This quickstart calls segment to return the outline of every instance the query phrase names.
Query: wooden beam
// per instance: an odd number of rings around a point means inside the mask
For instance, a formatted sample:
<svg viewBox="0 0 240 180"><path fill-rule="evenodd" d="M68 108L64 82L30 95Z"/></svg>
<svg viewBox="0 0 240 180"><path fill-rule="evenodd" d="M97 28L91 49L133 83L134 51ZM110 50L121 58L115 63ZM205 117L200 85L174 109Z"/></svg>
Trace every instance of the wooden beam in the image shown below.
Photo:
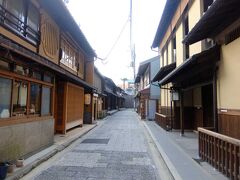
<svg viewBox="0 0 240 180"><path fill-rule="evenodd" d="M181 91L180 89L180 122L181 132L181 136L185 135L184 134L184 91Z"/></svg>
<svg viewBox="0 0 240 180"><path fill-rule="evenodd" d="M217 71L215 67L213 70L214 74L213 72L213 114L214 124L215 132L218 132L218 114L217 110L218 112L217 107L217 77L216 73Z"/></svg>

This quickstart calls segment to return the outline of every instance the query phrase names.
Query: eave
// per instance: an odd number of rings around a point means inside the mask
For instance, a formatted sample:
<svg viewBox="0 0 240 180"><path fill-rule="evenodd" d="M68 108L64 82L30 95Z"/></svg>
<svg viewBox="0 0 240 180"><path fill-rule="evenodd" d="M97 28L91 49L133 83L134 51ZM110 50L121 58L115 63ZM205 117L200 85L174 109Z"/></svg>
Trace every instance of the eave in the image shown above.
<svg viewBox="0 0 240 180"><path fill-rule="evenodd" d="M240 17L240 13L239 9L240 5L240 1L238 0L215 0L213 3L198 22L189 33L183 41L183 43L187 44L188 45L192 44L207 38L214 38L215 36L221 32L235 21Z"/></svg>

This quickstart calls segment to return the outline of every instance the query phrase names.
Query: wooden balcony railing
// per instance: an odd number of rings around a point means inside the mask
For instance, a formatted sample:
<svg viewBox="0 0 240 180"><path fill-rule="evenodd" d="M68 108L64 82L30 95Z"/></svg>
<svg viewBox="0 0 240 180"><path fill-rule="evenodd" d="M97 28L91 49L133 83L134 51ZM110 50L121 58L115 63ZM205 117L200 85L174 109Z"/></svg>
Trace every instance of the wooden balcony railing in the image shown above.
<svg viewBox="0 0 240 180"><path fill-rule="evenodd" d="M163 129L168 130L170 129L170 125L172 124L170 124L171 120L170 122L170 117L169 116L157 113L155 113L155 120L158 124L158 125L162 127Z"/></svg>
<svg viewBox="0 0 240 180"><path fill-rule="evenodd" d="M203 128L198 128L199 134L199 156L204 160L211 164L214 167L231 179L240 179L240 166L239 168L240 162L240 140L229 137Z"/></svg>
<svg viewBox="0 0 240 180"><path fill-rule="evenodd" d="M38 45L40 41L40 32L35 30L29 26L24 22L1 5L0 6L0 25L5 27L16 33L30 42L35 45Z"/></svg>

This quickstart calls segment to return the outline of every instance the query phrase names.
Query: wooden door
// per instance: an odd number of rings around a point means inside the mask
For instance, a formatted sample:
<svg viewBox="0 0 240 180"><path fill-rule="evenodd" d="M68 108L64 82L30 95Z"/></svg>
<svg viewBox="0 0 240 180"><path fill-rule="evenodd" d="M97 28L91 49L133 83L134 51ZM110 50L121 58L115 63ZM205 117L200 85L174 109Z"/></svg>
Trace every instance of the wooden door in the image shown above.
<svg viewBox="0 0 240 180"><path fill-rule="evenodd" d="M214 126L213 119L213 87L211 83L210 85L204 86L202 88L202 99L203 115L203 126L206 127L212 127Z"/></svg>

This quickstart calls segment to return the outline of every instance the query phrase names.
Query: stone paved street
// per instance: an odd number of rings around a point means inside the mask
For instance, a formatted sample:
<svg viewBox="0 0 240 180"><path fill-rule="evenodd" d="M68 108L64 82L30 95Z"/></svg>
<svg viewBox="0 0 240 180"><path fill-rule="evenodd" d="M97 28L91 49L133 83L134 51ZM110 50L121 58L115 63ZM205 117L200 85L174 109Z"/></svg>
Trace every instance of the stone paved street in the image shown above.
<svg viewBox="0 0 240 180"><path fill-rule="evenodd" d="M150 180L159 179L156 170L152 156L149 151L149 145L143 127L136 114L133 110L124 110L126 111L121 111L111 116L95 129L81 139L78 144L69 151L65 153L58 159L47 165L48 166L45 170L38 172L33 179L40 180L48 180L61 179L65 180L70 179L93 180Z"/></svg>

